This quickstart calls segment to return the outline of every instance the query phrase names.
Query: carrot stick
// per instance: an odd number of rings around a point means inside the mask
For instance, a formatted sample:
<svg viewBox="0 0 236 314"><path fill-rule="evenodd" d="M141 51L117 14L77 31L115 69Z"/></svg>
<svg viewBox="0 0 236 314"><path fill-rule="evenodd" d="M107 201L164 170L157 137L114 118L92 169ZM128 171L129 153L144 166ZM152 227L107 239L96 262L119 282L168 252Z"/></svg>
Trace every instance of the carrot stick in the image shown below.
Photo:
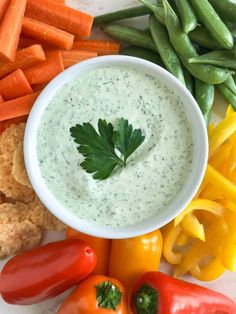
<svg viewBox="0 0 236 314"><path fill-rule="evenodd" d="M0 105L0 121L2 121L18 117L24 116L29 114L34 103L38 96L39 96L40 92L36 92L38 93L35 93L8 101L1 104Z"/></svg>
<svg viewBox="0 0 236 314"><path fill-rule="evenodd" d="M72 50L68 51L65 50L61 52L64 65L65 68L67 68L82 61L92 58L97 56L97 52L89 51L76 50Z"/></svg>
<svg viewBox="0 0 236 314"><path fill-rule="evenodd" d="M4 100L1 94L0 95L0 104L4 102Z"/></svg>
<svg viewBox="0 0 236 314"><path fill-rule="evenodd" d="M55 1L59 3L65 4L65 0L52 0Z"/></svg>
<svg viewBox="0 0 236 314"><path fill-rule="evenodd" d="M64 65L63 63L61 51L49 51L45 52L46 57L46 61L44 61L36 65L25 70L24 72L27 79L31 85L37 84L46 83L50 81L56 76L64 70Z"/></svg>
<svg viewBox="0 0 236 314"><path fill-rule="evenodd" d="M1 0L0 3L0 23L2 19L5 14L6 11L9 4L9 1L11 0Z"/></svg>
<svg viewBox="0 0 236 314"><path fill-rule="evenodd" d="M55 51L55 47L51 46L52 45L47 44L44 42L42 42L39 40L34 39L29 37L23 36L21 36L19 41L18 48L18 49L20 48L21 49L26 48L33 45L38 45L40 44L43 48L50 49L54 49Z"/></svg>
<svg viewBox="0 0 236 314"><path fill-rule="evenodd" d="M28 17L25 17L23 21L22 32L25 35L38 40L42 43L50 44L51 45L61 49L71 49L73 45L74 37L74 35L59 29L53 26L44 23L40 21L35 20Z"/></svg>
<svg viewBox="0 0 236 314"><path fill-rule="evenodd" d="M22 116L10 119L4 121L0 121L0 135L6 128L10 127L10 125L14 124L18 124L24 122L26 122L28 118L28 115L24 115L26 116Z"/></svg>
<svg viewBox="0 0 236 314"><path fill-rule="evenodd" d="M20 50L17 52L16 59L14 62L1 62L0 60L0 78L14 71L19 68L24 69L28 67L30 67L46 59L44 52L41 45L34 45L24 49Z"/></svg>
<svg viewBox="0 0 236 314"><path fill-rule="evenodd" d="M93 17L87 14L71 8L52 0L28 0L26 8L26 16L30 17L34 19L39 20L69 32L76 35L83 37L89 37L90 35L93 21Z"/></svg>
<svg viewBox="0 0 236 314"><path fill-rule="evenodd" d="M36 84L32 86L33 90L33 92L36 92L41 91L46 87L48 83L42 83L40 84Z"/></svg>
<svg viewBox="0 0 236 314"><path fill-rule="evenodd" d="M22 24L27 0L11 0L0 26L0 59L5 61L9 61L13 62L16 57L17 48L22 27Z"/></svg>
<svg viewBox="0 0 236 314"><path fill-rule="evenodd" d="M76 40L73 45L73 49L76 50L83 50L94 51L98 53L98 55L105 55L118 54L120 50L120 44L117 42L102 40Z"/></svg>
<svg viewBox="0 0 236 314"><path fill-rule="evenodd" d="M2 96L3 96L5 100L9 100L17 98L23 96L27 95L33 92L33 91L24 73L21 69L19 69L5 77L4 79L0 80L0 92Z"/></svg>

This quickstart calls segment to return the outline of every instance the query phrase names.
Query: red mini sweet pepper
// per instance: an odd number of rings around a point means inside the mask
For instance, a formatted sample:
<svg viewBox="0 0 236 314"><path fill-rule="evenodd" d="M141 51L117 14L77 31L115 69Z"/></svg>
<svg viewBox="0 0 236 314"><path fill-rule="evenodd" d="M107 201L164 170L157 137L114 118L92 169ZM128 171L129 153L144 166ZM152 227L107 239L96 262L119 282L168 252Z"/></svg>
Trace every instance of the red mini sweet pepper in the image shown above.
<svg viewBox="0 0 236 314"><path fill-rule="evenodd" d="M197 285L173 278L160 272L148 272L141 277L133 291L131 301L131 307L134 314L231 314L236 313L236 303L232 300L222 294Z"/></svg>
<svg viewBox="0 0 236 314"><path fill-rule="evenodd" d="M3 298L6 302L11 304L28 305L38 303L51 298L63 292L81 281L91 273L95 267L97 260L94 250L81 240L67 240L47 244L16 256L9 260L4 267L0 276L0 292Z"/></svg>

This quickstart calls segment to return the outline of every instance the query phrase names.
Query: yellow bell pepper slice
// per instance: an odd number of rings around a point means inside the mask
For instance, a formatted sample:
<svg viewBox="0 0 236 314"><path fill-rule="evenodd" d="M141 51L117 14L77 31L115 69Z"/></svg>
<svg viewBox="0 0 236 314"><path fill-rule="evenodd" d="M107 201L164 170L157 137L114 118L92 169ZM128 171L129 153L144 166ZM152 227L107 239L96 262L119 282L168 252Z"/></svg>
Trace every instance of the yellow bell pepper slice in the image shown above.
<svg viewBox="0 0 236 314"><path fill-rule="evenodd" d="M186 209L175 218L174 222L174 226L176 226L180 224L180 223L187 215L196 210L203 210L211 213L218 216L222 216L224 212L224 207L220 204L216 202L210 200L202 199L194 199L186 208Z"/></svg>
<svg viewBox="0 0 236 314"><path fill-rule="evenodd" d="M224 197L222 193L211 185L212 184L208 184L205 188L200 195L201 198L210 200L214 201L216 200L220 200L224 199Z"/></svg>
<svg viewBox="0 0 236 314"><path fill-rule="evenodd" d="M227 236L224 241L224 243L222 249L221 257L223 265L229 270L233 272L235 272L236 270L236 213L233 214L233 215L229 217L229 231Z"/></svg>
<svg viewBox="0 0 236 314"><path fill-rule="evenodd" d="M202 259L210 255L209 249L205 246L203 242L199 240L196 240L186 253L184 253L180 264L175 267L174 276L176 277L180 277L182 276L193 269L197 263L199 263Z"/></svg>
<svg viewBox="0 0 236 314"><path fill-rule="evenodd" d="M181 227L179 226L175 227L174 228L173 223L170 223L165 229L163 233L164 244L163 247L163 254L167 261L172 264L179 264L181 260L182 256L182 254L177 252L174 252L174 245L175 245L178 238L182 231Z"/></svg>
<svg viewBox="0 0 236 314"><path fill-rule="evenodd" d="M210 281L214 280L218 278L224 273L225 269L225 267L223 266L219 257L215 257L211 262L201 268L197 263L190 271L190 272L192 275L192 276L201 281Z"/></svg>
<svg viewBox="0 0 236 314"><path fill-rule="evenodd" d="M223 176L221 173L208 164L207 168L206 173L207 180L209 180L209 182L219 190L223 192L221 193L226 197L228 198L235 203L236 203L236 185Z"/></svg>
<svg viewBox="0 0 236 314"><path fill-rule="evenodd" d="M189 242L190 240L191 242L191 239L187 234L182 231L176 241L176 245L180 247L186 246Z"/></svg>
<svg viewBox="0 0 236 314"><path fill-rule="evenodd" d="M224 163L228 160L230 152L231 152L232 146L232 142L228 140L220 146L216 153L210 158L209 162L213 167L217 169Z"/></svg>
<svg viewBox="0 0 236 314"><path fill-rule="evenodd" d="M194 214L195 213L190 213L189 215L185 216L181 223L181 226L184 232L188 235L194 238L197 238L203 241L205 241L205 237L204 226L200 223L198 219Z"/></svg>
<svg viewBox="0 0 236 314"><path fill-rule="evenodd" d="M236 131L236 112L235 112L223 120L214 128L210 134L209 139L209 157L210 159L213 155L222 144Z"/></svg>
<svg viewBox="0 0 236 314"><path fill-rule="evenodd" d="M229 105L226 112L226 118L227 118L233 114L235 112L232 106L233 105Z"/></svg>
<svg viewBox="0 0 236 314"><path fill-rule="evenodd" d="M208 126L208 135L212 132L215 127L214 123L212 121Z"/></svg>
<svg viewBox="0 0 236 314"><path fill-rule="evenodd" d="M224 200L220 201L223 206L227 209L233 212L236 212L236 204L232 202L228 199L222 199Z"/></svg>

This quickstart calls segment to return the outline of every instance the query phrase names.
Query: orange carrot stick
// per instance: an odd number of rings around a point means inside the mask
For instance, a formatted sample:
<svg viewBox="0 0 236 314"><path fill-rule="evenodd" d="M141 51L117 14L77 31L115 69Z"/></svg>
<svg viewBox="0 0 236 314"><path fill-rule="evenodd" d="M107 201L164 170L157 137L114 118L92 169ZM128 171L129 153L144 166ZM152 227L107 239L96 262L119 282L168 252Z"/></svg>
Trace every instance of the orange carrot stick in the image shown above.
<svg viewBox="0 0 236 314"><path fill-rule="evenodd" d="M40 84L36 84L32 86L33 90L33 92L36 92L41 91L46 87L48 83L42 83Z"/></svg>
<svg viewBox="0 0 236 314"><path fill-rule="evenodd" d="M118 54L120 50L120 43L112 41L100 40L76 40L73 45L73 49L76 50L83 50L94 51L98 53L98 55L105 55Z"/></svg>
<svg viewBox="0 0 236 314"><path fill-rule="evenodd" d="M0 105L0 121L2 121L18 117L24 116L29 114L34 103L38 96L39 96L40 92L36 92L38 93L35 93L8 101L1 104Z"/></svg>
<svg viewBox="0 0 236 314"><path fill-rule="evenodd" d="M4 102L4 100L1 94L0 95L0 104Z"/></svg>
<svg viewBox="0 0 236 314"><path fill-rule="evenodd" d="M30 17L34 19L39 20L69 32L76 35L83 37L89 37L91 30L93 21L93 17L87 14L71 8L52 0L28 0L26 8L26 16Z"/></svg>
<svg viewBox="0 0 236 314"><path fill-rule="evenodd" d="M46 57L46 61L44 61L36 65L25 70L24 72L27 79L31 85L37 84L46 83L50 81L56 76L64 70L64 65L63 63L61 51L49 51L45 52Z"/></svg>
<svg viewBox="0 0 236 314"><path fill-rule="evenodd" d="M5 100L9 100L17 98L23 96L27 95L33 92L33 91L24 73L21 69L19 69L5 77L4 79L0 80L0 92L2 96L3 96Z"/></svg>
<svg viewBox="0 0 236 314"><path fill-rule="evenodd" d="M65 0L52 0L55 1L59 3L65 4Z"/></svg>
<svg viewBox="0 0 236 314"><path fill-rule="evenodd" d="M22 116L18 117L3 121L0 121L0 134L7 128L12 124L18 124L24 122L26 122L28 118L28 115L24 115L26 116Z"/></svg>
<svg viewBox="0 0 236 314"><path fill-rule="evenodd" d="M2 19L5 14L6 11L9 4L9 1L11 0L1 0L0 3L0 23Z"/></svg>
<svg viewBox="0 0 236 314"><path fill-rule="evenodd" d="M16 60L13 62L1 62L0 60L0 78L14 71L19 68L24 69L28 67L30 67L46 59L43 49L41 45L34 45L27 48L18 51L16 56Z"/></svg>
<svg viewBox="0 0 236 314"><path fill-rule="evenodd" d="M62 50L62 57L65 69L66 68L67 68L82 61L92 58L97 56L97 53L92 51L73 50L68 51L64 50L63 52Z"/></svg>
<svg viewBox="0 0 236 314"><path fill-rule="evenodd" d="M21 36L19 41L18 48L18 49L20 48L21 49L26 48L33 45L38 45L40 44L43 48L50 49L54 49L55 51L55 47L51 46L52 45L47 44L44 42L42 42L39 40L34 39L29 37L23 36Z"/></svg>
<svg viewBox="0 0 236 314"><path fill-rule="evenodd" d="M44 23L40 21L35 20L28 17L25 17L23 21L22 32L25 35L35 39L40 40L40 43L46 43L61 49L71 49L73 45L74 37L74 35L50 25Z"/></svg>
<svg viewBox="0 0 236 314"><path fill-rule="evenodd" d="M0 26L0 59L5 61L9 61L13 62L16 57L17 48L22 27L22 24L27 0L11 0Z"/></svg>

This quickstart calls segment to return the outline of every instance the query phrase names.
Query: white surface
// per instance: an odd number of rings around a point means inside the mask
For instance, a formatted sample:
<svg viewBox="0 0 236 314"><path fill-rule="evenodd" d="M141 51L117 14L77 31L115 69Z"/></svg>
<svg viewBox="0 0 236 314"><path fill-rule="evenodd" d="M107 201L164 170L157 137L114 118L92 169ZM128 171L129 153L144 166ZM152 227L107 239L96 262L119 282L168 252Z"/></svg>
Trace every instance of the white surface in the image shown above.
<svg viewBox="0 0 236 314"><path fill-rule="evenodd" d="M150 62L137 58L125 56L105 56L94 58L71 67L62 73L49 84L40 95L36 101L28 120L25 132L24 149L24 155L28 175L33 187L40 199L49 210L63 222L67 225L81 232L94 236L105 238L127 238L136 236L150 232L160 228L165 225L177 216L189 203L196 193L201 183L204 176L207 162L208 150L208 138L204 120L198 105L192 96L184 86L177 79L164 69ZM155 216L136 225L121 227L102 226L81 219L74 213L70 211L61 203L56 198L47 186L42 176L37 155L37 135L39 126L43 115L51 100L57 92L65 84L70 81L78 74L96 67L108 65L126 65L131 66L157 79L174 91L176 95L180 98L187 116L191 124L194 144L192 170L187 177L181 190L172 202L163 211L159 211Z"/></svg>
<svg viewBox="0 0 236 314"><path fill-rule="evenodd" d="M138 1L136 0L69 0L68 3L73 6L79 8L88 12L94 15L109 11L131 6L132 5L137 5ZM53 300L42 303L38 305L24 307L8 305L0 299L0 314L52 314L56 313L58 306L64 298L67 293L66 294L53 299ZM225 294L235 299L236 301L236 273L225 272L223 276L217 280L209 283L203 283L193 279L192 277L186 277L186 279L192 282L197 283L212 289L216 290ZM217 95L217 104L215 105L214 114L213 116L214 120L219 120L219 117L223 117L226 108L222 99L222 98ZM46 235L45 242L52 242L56 240L64 239L64 234L56 232L51 232ZM134 19L132 23L136 26L142 28L146 24L145 18ZM171 266L166 264L162 262L160 270L171 273ZM101 38L105 36L96 31L96 37ZM0 269L1 269L6 261L0 263Z"/></svg>

